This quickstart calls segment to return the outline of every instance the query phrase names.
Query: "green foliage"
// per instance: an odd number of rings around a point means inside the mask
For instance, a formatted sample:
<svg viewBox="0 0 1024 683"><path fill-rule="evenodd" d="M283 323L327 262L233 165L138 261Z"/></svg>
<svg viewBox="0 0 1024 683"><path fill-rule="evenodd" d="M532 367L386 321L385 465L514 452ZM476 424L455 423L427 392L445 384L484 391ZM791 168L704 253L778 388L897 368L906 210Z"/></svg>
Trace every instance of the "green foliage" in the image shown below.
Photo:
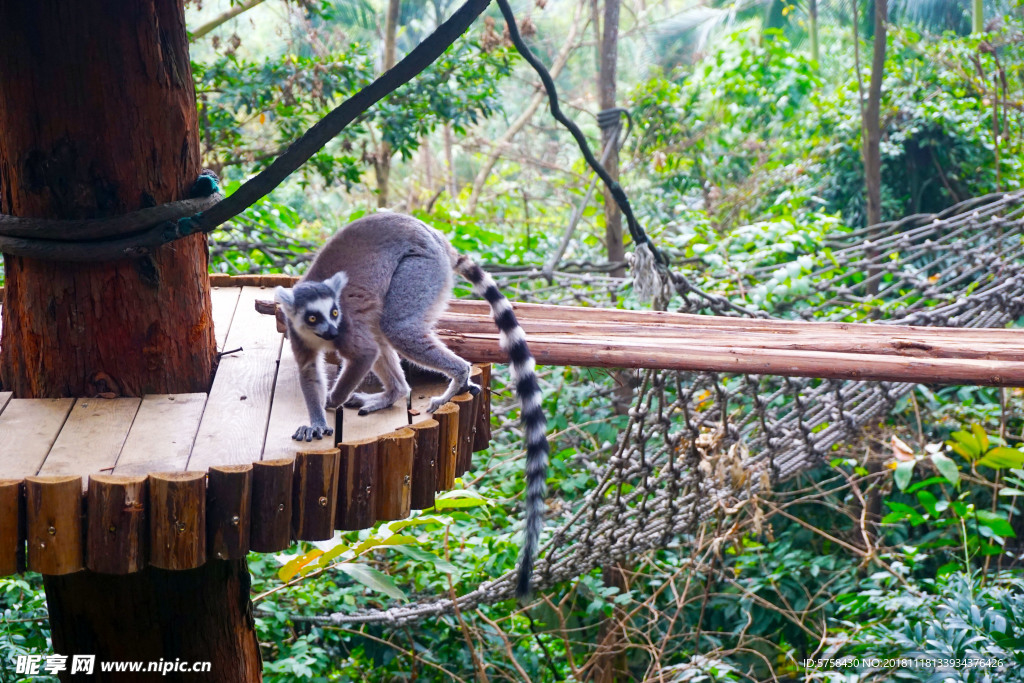
<svg viewBox="0 0 1024 683"><path fill-rule="evenodd" d="M33 574L0 578L0 680L15 683L29 680L15 674L15 664L18 655L29 655L44 656L52 653L48 625L46 621L46 604L41 575ZM37 676L32 679L33 683L57 683L57 676Z"/></svg>
<svg viewBox="0 0 1024 683"><path fill-rule="evenodd" d="M964 199L1018 186L1022 176L1020 117L999 107L999 102L1021 98L1021 82L1007 79L1004 63L1019 64L1024 53L1012 30L984 38L947 36L938 40L928 40L911 30L895 28L890 31L882 103L882 192L883 220L894 220L911 213L935 212ZM849 82L821 102L817 134L826 145L821 149L820 192L831 210L841 211L847 224L857 226L864 224L863 177L860 149L860 129L856 82Z"/></svg>
<svg viewBox="0 0 1024 683"><path fill-rule="evenodd" d="M847 633L839 650L830 657L852 657L850 669L862 675L880 669L894 680L939 682L950 681L1023 681L1024 676L1024 581L1018 575L998 574L984 579L978 575L959 571L939 580L923 580L918 583L921 593L899 585L890 574L878 574L870 577L857 592L839 596L840 612ZM868 666L864 660L877 658L887 663L876 667Z"/></svg>
<svg viewBox="0 0 1024 683"><path fill-rule="evenodd" d="M268 164L292 142L342 101L370 83L378 75L367 45L355 43L329 55L307 56L295 51L257 61L247 60L230 50L209 63L193 62L207 164L229 177L259 169ZM457 133L502 109L497 85L510 73L510 54L504 50L485 50L470 39L459 40L412 82L406 84L353 122L301 171L308 178L312 169L327 184L341 183L350 188L359 181L366 165L372 163L378 141L388 142L394 152L406 159L420 147L423 137L443 124L450 124Z"/></svg>

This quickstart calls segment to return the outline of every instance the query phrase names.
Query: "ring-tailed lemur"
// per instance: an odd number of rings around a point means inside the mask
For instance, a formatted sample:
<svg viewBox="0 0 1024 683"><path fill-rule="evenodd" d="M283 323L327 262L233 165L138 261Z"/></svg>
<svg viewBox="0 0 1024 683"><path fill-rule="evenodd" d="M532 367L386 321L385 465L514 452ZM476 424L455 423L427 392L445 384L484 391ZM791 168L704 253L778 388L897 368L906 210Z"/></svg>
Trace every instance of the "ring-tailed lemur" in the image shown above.
<svg viewBox="0 0 1024 683"><path fill-rule="evenodd" d="M292 438L309 441L334 432L326 423L325 406L359 407L361 415L391 406L410 391L399 363L399 356L452 378L445 392L431 400L428 409L431 413L461 391L478 392L481 388L469 380L471 365L450 351L434 334L434 325L451 297L453 270L468 279L475 294L489 301L504 350L509 354L513 378L522 404L521 419L525 431L526 453L526 524L516 594L527 595L543 517L548 451L546 422L532 356L512 308L489 275L467 257L456 252L440 232L409 216L380 212L354 221L329 239L294 289L276 288L275 297L285 313L289 339L299 367L302 392L308 408L310 424L299 427ZM328 395L323 354L335 351L344 359L343 369ZM383 391L373 394L353 393L371 369L383 384Z"/></svg>

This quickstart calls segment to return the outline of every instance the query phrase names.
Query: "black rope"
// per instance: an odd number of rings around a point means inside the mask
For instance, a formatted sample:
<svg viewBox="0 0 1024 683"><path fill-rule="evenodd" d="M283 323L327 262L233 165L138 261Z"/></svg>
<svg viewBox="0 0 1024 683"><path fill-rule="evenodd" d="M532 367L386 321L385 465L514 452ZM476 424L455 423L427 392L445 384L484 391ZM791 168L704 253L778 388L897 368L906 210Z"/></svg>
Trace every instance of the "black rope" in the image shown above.
<svg viewBox="0 0 1024 683"><path fill-rule="evenodd" d="M171 220L154 220L152 215L136 212L116 218L124 232L98 239L75 234L79 239L55 239L80 221L34 221L29 230L33 237L13 236L26 219L6 216L0 226L0 252L44 260L79 262L107 261L145 256L161 245L197 233L208 233L240 214L274 189L356 118L382 99L418 75L441 56L470 26L489 4L491 0L467 0L459 9L395 66L341 104L308 130L268 167L244 184L230 196L200 213Z"/></svg>
<svg viewBox="0 0 1024 683"><path fill-rule="evenodd" d="M556 86L547 70L526 45L518 30L515 17L507 0L496 0L506 22L512 43L538 74L548 94L550 109L553 117L572 134L588 164L601 179L627 219L627 225L633 240L638 245L647 244L659 265L667 266L668 262L664 254L654 246L633 214L628 198L620 185L611 178L607 171L594 156L585 137L578 127L564 115L559 106ZM619 116L620 112L612 108L606 116Z"/></svg>

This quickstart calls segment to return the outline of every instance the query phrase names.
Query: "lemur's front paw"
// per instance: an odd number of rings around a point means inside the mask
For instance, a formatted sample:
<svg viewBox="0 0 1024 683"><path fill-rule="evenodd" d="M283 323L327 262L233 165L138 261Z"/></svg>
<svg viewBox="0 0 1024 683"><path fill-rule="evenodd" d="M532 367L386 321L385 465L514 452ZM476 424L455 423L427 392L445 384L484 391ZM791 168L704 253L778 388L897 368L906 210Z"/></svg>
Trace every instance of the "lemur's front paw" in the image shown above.
<svg viewBox="0 0 1024 683"><path fill-rule="evenodd" d="M469 392L471 395L476 396L481 392L481 386L475 382L469 381L458 391L461 393Z"/></svg>
<svg viewBox="0 0 1024 683"><path fill-rule="evenodd" d="M333 429L325 426L300 426L292 436L293 440L300 441L304 441L308 442L314 439L320 440L324 436L329 436L333 434Z"/></svg>
<svg viewBox="0 0 1024 683"><path fill-rule="evenodd" d="M431 399L431 400L427 407L426 411L429 413L433 413L443 405L449 401L440 396L439 396Z"/></svg>

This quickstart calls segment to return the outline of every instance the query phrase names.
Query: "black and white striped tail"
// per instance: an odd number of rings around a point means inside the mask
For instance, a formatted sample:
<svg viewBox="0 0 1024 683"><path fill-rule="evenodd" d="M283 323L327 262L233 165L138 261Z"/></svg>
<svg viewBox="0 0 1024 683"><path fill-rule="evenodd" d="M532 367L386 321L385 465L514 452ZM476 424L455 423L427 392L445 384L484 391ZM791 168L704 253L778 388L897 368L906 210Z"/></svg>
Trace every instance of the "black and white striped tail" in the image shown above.
<svg viewBox="0 0 1024 683"><path fill-rule="evenodd" d="M543 522L549 447L546 436L546 418L542 409L542 397L535 371L535 361L528 347L524 333L517 320L510 303L500 291L491 276L467 257L459 255L453 268L472 284L474 293L488 301L492 309L494 319L499 331L501 346L509 355L513 378L522 407L521 420L525 435L526 449L526 521L523 546L518 571L517 596L524 597L530 592L530 581Z"/></svg>

